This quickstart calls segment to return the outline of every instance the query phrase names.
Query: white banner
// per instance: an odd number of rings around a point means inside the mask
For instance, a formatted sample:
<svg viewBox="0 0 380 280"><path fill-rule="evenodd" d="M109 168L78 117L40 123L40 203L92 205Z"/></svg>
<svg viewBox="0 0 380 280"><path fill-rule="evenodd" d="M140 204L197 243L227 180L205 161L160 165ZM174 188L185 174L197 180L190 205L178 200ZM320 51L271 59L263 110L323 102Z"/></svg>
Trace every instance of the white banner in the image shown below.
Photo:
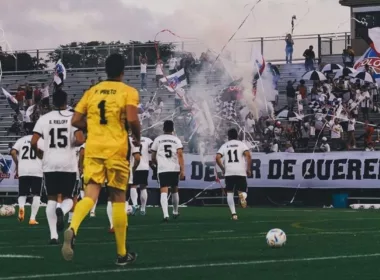
<svg viewBox="0 0 380 280"><path fill-rule="evenodd" d="M248 178L248 183L249 187L322 188L328 189L337 188L380 188L380 152L333 152L331 153L273 153L269 154L259 153L252 153L252 178ZM185 154L186 180L179 183L180 188L199 189L209 188L214 189L222 187L219 183L215 183L215 155L203 157L197 155ZM11 191L17 191L18 181L15 177L14 172L14 164L10 156L0 157L1 172L0 192ZM152 179L152 171L150 171L149 178L149 187L155 188L159 187L156 179ZM221 184L224 185L224 180L221 180Z"/></svg>

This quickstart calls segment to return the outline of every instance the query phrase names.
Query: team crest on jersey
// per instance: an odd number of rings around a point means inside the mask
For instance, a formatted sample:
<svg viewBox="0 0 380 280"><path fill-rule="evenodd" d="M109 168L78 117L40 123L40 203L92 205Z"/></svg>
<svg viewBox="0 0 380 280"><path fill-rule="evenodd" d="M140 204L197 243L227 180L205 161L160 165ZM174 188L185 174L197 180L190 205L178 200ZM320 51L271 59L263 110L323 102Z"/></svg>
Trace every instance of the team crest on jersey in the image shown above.
<svg viewBox="0 0 380 280"><path fill-rule="evenodd" d="M10 178L10 169L12 162L12 160L10 159L6 159L2 158L1 160L0 158L0 171L1 169L0 178L0 183L3 179L7 179Z"/></svg>

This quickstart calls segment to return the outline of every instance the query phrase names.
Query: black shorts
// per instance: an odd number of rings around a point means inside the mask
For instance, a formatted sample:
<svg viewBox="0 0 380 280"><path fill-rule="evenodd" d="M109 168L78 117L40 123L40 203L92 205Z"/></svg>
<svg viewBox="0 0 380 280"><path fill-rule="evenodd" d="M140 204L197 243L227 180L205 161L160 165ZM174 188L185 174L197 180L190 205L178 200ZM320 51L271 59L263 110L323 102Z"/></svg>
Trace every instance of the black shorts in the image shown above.
<svg viewBox="0 0 380 280"><path fill-rule="evenodd" d="M156 82L159 82L160 80L161 79L165 76L162 75L156 75Z"/></svg>
<svg viewBox="0 0 380 280"><path fill-rule="evenodd" d="M81 187L81 180L76 180L73 192L73 196L76 197L78 197L80 193Z"/></svg>
<svg viewBox="0 0 380 280"><path fill-rule="evenodd" d="M247 180L246 176L226 176L225 178L226 190L228 191L232 191L236 190L242 192L246 192L247 190Z"/></svg>
<svg viewBox="0 0 380 280"><path fill-rule="evenodd" d="M133 185L143 185L147 186L148 185L148 181L149 171L147 170L137 170L139 171L135 171L133 175Z"/></svg>
<svg viewBox="0 0 380 280"><path fill-rule="evenodd" d="M177 187L179 182L179 172L164 172L158 174L158 178L160 186L161 187Z"/></svg>
<svg viewBox="0 0 380 280"><path fill-rule="evenodd" d="M19 196L26 196L30 194L34 195L39 196L41 195L42 183L42 179L41 177L29 176L21 176L23 177L19 177Z"/></svg>
<svg viewBox="0 0 380 280"><path fill-rule="evenodd" d="M54 196L60 194L64 197L72 198L74 196L76 181L76 172L45 172L44 175L46 190L48 196Z"/></svg>

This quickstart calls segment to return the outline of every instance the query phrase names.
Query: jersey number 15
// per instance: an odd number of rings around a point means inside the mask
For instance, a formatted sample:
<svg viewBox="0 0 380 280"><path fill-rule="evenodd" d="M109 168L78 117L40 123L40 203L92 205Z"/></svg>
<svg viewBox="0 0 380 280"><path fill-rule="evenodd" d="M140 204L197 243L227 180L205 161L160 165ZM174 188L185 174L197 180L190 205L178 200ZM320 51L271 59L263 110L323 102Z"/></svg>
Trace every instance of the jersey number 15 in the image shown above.
<svg viewBox="0 0 380 280"><path fill-rule="evenodd" d="M67 133L68 135L68 129L66 128L52 128L49 133L50 137L50 143L49 148L63 148L67 147L68 143L68 138Z"/></svg>

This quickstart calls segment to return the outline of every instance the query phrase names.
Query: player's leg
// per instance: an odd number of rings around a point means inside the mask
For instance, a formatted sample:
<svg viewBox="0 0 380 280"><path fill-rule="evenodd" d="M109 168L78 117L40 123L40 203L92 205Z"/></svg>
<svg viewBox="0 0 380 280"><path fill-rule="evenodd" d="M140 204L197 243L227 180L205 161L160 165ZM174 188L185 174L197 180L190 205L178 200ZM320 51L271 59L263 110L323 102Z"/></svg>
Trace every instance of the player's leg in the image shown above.
<svg viewBox="0 0 380 280"><path fill-rule="evenodd" d="M147 185L140 185L140 198L141 204L140 211L140 215L146 215L146 207L148 199Z"/></svg>
<svg viewBox="0 0 380 280"><path fill-rule="evenodd" d="M64 259L68 261L72 259L74 255L73 246L74 240L78 232L79 227L94 205L98 198L101 188L101 184L103 184L105 180L105 176L106 172L104 164L104 160L100 159L86 158L85 156L84 162L84 166L86 166L84 173L84 182L86 186L85 191L85 197L76 205L73 216L72 221L69 227L65 232L64 237L64 243L62 249L62 254Z"/></svg>
<svg viewBox="0 0 380 280"><path fill-rule="evenodd" d="M73 207L73 194L75 186L76 178L76 173L72 172L73 173L67 172L56 172L57 176L57 183L56 183L59 187L59 193L61 197L62 201L60 207L56 209L57 221L57 227L58 231L62 231L65 226L65 220L64 218L66 214L68 214Z"/></svg>
<svg viewBox="0 0 380 280"><path fill-rule="evenodd" d="M21 223L24 219L25 213L25 207L27 196L29 192L29 184L28 180L29 176L21 176L23 177L19 177L19 195L18 200L19 210L18 215L18 219Z"/></svg>
<svg viewBox="0 0 380 280"><path fill-rule="evenodd" d="M107 160L106 163L109 196L112 202L112 219L115 235L118 258L116 264L119 265L125 265L129 263L133 263L137 257L136 253L127 252L126 244L127 240L127 233L128 217L125 212L126 198L126 192L129 174L128 163L126 159L120 159L116 160Z"/></svg>
<svg viewBox="0 0 380 280"><path fill-rule="evenodd" d="M132 215L136 215L135 214L138 208L138 198L137 185L130 185L130 196L132 203Z"/></svg>
<svg viewBox="0 0 380 280"><path fill-rule="evenodd" d="M58 243L57 219L56 211L57 207L58 193L59 191L56 184L57 182L56 176L55 172L48 172L44 173L45 184L47 196L48 202L47 200L46 212L50 233L50 240L49 244L53 245L57 245Z"/></svg>
<svg viewBox="0 0 380 280"><path fill-rule="evenodd" d="M168 192L170 184L170 172L165 172L163 173L159 173L158 175L158 179L160 186L160 202L163 214L163 220L164 222L168 222L169 218L168 209Z"/></svg>
<svg viewBox="0 0 380 280"><path fill-rule="evenodd" d="M112 202L109 196L107 204L107 215L109 222L110 226L109 229L109 233L114 233L113 220L113 218L112 213L113 213L112 209L113 205L112 207Z"/></svg>
<svg viewBox="0 0 380 280"><path fill-rule="evenodd" d="M76 205L78 201L80 189L80 180L76 180L74 191L73 199L73 206L69 213L68 219L68 223L71 223L74 210Z"/></svg>
<svg viewBox="0 0 380 280"><path fill-rule="evenodd" d="M227 201L232 217L233 220L237 220L238 217L237 216L235 207L234 196L234 188L235 184L234 180L235 176L226 176L225 179L226 189L225 187L227 194Z"/></svg>
<svg viewBox="0 0 380 280"><path fill-rule="evenodd" d="M240 203L243 209L247 207L247 200L246 202L247 194L247 180L245 176L235 176L239 178L236 179L236 189L238 190L239 200Z"/></svg>
<svg viewBox="0 0 380 280"><path fill-rule="evenodd" d="M38 222L36 221L36 217L38 213L40 207L42 186L42 178L40 177L31 177L31 194L33 195L33 199L31 207L31 214L29 222L29 225L38 225Z"/></svg>
<svg viewBox="0 0 380 280"><path fill-rule="evenodd" d="M147 189L149 172L150 171L138 171L139 174L137 175L138 179L138 182L137 182L140 186L140 203L141 201L140 213L141 215L145 215L146 213L146 208L148 197Z"/></svg>
<svg viewBox="0 0 380 280"><path fill-rule="evenodd" d="M178 190L179 178L179 173L177 172L173 172L173 173L171 176L171 187L172 196L173 214L173 218L176 219L179 215L179 194Z"/></svg>
<svg viewBox="0 0 380 280"><path fill-rule="evenodd" d="M97 199L94 205L90 211L90 217L96 217L96 209L98 201Z"/></svg>

